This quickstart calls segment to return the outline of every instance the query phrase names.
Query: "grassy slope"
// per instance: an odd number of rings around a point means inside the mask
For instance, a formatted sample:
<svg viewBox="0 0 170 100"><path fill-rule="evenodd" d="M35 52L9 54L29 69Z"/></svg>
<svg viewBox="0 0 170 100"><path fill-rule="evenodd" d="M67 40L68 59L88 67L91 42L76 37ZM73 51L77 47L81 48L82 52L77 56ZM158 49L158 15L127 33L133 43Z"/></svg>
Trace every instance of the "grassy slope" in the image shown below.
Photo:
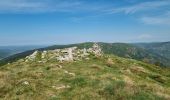
<svg viewBox="0 0 170 100"><path fill-rule="evenodd" d="M3 99L10 100L14 99L19 100L26 100L24 99L33 100L56 100L60 99L65 100L72 100L70 99L77 100L114 100L112 99L124 100L128 99L135 100L166 100L170 99L170 69L163 69L159 67L147 64L134 60L121 58L116 56L107 55L101 58L97 58L92 56L90 60L86 60L82 61L64 63L62 64L55 61L50 61L44 64L35 62L31 62L27 63L20 61L15 62L9 65L2 66L0 69L0 98ZM67 85L71 88L59 89L55 89L58 87L63 85ZM75 73L75 76L64 72L67 71L70 73ZM25 81L30 83L27 85L22 83ZM64 68L58 68L58 65L62 65Z"/></svg>

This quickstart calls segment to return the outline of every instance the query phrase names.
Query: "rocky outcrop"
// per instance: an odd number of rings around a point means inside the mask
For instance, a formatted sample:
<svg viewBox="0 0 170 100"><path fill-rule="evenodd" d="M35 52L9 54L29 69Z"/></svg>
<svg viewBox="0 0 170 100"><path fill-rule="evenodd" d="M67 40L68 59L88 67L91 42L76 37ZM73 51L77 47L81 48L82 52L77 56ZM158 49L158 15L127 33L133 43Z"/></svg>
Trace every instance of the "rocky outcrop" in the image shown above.
<svg viewBox="0 0 170 100"><path fill-rule="evenodd" d="M25 59L26 63L28 61L36 61L36 58L40 58L38 60L38 62L45 62L49 60L55 60L59 62L70 61L68 62L73 61L75 61L84 59L88 60L89 59L89 55L92 54L94 54L96 56L102 56L102 51L100 47L96 42L92 47L93 48L87 48L89 49L83 48L85 49L79 49L76 47L72 47L68 48L60 49L45 51L39 52L41 51L36 51L32 54L31 55L26 57ZM41 57L36 57L39 56Z"/></svg>
<svg viewBox="0 0 170 100"><path fill-rule="evenodd" d="M29 56L26 57L26 62L35 60L37 56L38 52L39 51L35 51L34 53Z"/></svg>

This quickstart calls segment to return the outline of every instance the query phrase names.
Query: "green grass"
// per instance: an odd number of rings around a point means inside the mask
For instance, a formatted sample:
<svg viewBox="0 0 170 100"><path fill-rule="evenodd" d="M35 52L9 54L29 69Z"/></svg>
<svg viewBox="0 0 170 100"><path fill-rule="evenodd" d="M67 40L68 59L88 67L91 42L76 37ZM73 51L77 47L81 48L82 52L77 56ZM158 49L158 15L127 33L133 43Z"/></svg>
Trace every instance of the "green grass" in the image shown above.
<svg viewBox="0 0 170 100"><path fill-rule="evenodd" d="M115 56L111 55L107 55L101 58L92 56L90 60L85 60L81 61L60 63L53 61L49 61L45 63L39 63L34 61L26 63L26 62L19 61L12 63L9 65L5 65L0 68L0 99L11 100L114 100L160 100L168 100L170 97L170 69L157 68L156 66L143 63L135 60L122 58ZM62 86L70 86L67 88L55 89ZM22 83L26 81L29 82L29 86ZM58 64L64 67L62 68L58 68ZM75 76L68 74L69 73L73 73L75 74ZM64 72L67 71L67 73Z"/></svg>

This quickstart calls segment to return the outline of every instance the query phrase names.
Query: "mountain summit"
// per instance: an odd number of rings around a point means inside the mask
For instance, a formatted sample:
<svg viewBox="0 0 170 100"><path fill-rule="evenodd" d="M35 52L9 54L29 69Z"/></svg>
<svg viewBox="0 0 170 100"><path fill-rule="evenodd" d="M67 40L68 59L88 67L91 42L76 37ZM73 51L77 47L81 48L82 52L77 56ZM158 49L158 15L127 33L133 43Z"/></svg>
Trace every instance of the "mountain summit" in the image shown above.
<svg viewBox="0 0 170 100"><path fill-rule="evenodd" d="M38 62L42 62L44 63L50 60L55 60L59 62L68 61L75 61L85 59L89 59L89 57L87 57L91 54L94 54L96 56L100 56L102 55L102 51L100 47L97 43L94 43L92 47L93 48L87 48L89 49L84 48L82 49L78 49L78 47L71 47L62 49L58 49L45 51L36 51L32 54L28 56L24 59L26 61L24 62L34 61L38 60Z"/></svg>

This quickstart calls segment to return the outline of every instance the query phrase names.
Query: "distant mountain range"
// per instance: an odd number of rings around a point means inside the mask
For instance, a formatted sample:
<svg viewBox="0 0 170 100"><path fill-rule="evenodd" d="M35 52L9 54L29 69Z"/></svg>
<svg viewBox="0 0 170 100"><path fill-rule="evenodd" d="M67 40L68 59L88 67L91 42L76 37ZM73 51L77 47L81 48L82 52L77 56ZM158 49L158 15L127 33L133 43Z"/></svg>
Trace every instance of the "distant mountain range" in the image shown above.
<svg viewBox="0 0 170 100"><path fill-rule="evenodd" d="M44 46L0 46L0 59L2 59L10 56L15 54L23 52L28 50L32 50L37 48L46 47Z"/></svg>
<svg viewBox="0 0 170 100"><path fill-rule="evenodd" d="M170 59L170 42L159 42L161 43L157 42L159 43L142 43L134 44L137 46L145 49L149 51L164 57L168 59Z"/></svg>
<svg viewBox="0 0 170 100"><path fill-rule="evenodd" d="M166 42L152 43L116 43L107 43L99 42L98 44L100 45L102 49L105 54L113 54L122 57L134 59L145 62L153 64L164 67L170 67L170 42ZM83 43L67 45L55 45L44 48L37 49L33 50L31 50L24 52L13 55L9 57L7 57L1 60L1 64L5 64L11 62L12 62L25 57L31 54L36 50L42 51L45 50L50 50L59 49L76 46L79 48L88 48L92 46L93 44L93 42L86 42L88 43Z"/></svg>

